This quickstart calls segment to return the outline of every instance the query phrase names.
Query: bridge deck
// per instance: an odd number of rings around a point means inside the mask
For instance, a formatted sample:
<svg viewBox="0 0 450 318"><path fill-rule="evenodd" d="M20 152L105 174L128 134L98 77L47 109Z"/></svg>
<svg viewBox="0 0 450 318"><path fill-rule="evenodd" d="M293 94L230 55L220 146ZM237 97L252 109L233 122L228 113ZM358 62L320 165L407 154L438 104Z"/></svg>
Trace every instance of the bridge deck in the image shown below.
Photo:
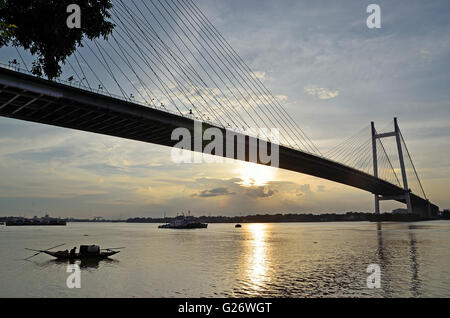
<svg viewBox="0 0 450 318"><path fill-rule="evenodd" d="M178 142L170 140L172 132L175 128L184 127L192 131L194 127L194 119L177 115L146 106L50 81L0 67L0 116L107 135L113 136L172 147ZM363 172L330 160L297 150L282 146L278 149L280 153L279 164L280 168L311 175L354 187L373 193L386 196L396 196L405 193L402 188ZM428 201L412 193L411 197L414 213L422 213L426 210ZM436 205L430 205L433 211L439 210ZM246 142L247 148L250 137L246 136ZM218 127L225 132L224 128Z"/></svg>

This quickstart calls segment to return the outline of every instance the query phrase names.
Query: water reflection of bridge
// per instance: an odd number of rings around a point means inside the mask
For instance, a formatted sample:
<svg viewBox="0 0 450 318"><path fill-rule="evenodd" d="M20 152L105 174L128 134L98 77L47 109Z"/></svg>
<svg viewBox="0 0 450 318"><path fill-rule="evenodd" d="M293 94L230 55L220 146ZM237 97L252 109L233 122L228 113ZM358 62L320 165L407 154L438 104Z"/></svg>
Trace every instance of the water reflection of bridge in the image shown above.
<svg viewBox="0 0 450 318"><path fill-rule="evenodd" d="M398 255L391 254L387 249L394 251L394 253L401 253L403 246L387 247L383 237L383 223L377 223L376 225L378 246L377 251L377 256L381 271L382 278L381 283L384 296L389 297L395 297L393 285L398 283L393 276L399 271L404 272L408 267L411 274L410 287L411 296L416 297L421 297L421 291L420 291L422 284L419 274L419 253L417 245L417 241L415 232L419 227L415 225L404 225L407 229L409 246L408 255L409 264L396 264L391 261Z"/></svg>

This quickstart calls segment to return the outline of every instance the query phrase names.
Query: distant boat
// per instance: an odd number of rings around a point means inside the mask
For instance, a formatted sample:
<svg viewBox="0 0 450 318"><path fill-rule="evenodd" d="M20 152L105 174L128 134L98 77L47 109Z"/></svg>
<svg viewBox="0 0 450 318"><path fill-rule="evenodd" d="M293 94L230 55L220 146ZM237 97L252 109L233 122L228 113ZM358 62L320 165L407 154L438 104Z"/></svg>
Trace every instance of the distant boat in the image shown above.
<svg viewBox="0 0 450 318"><path fill-rule="evenodd" d="M157 227L160 228L181 229L190 229L207 228L208 224L202 223L200 222L195 218L191 216L187 216L181 215L182 216L177 216L173 221L167 224L161 225Z"/></svg>
<svg viewBox="0 0 450 318"><path fill-rule="evenodd" d="M100 246L96 245L81 245L78 253L76 252L76 248L74 248L70 251L68 250L51 252L50 249L56 248L55 247L44 250L38 250L26 248L28 250L38 252L30 257L28 259L37 255L41 253L44 253L51 256L61 260L91 259L104 259L119 253L118 249L122 249L125 247L100 249ZM58 247L64 245L64 244L57 246Z"/></svg>
<svg viewBox="0 0 450 318"><path fill-rule="evenodd" d="M235 228L240 228L243 226L241 224L237 224L236 223Z"/></svg>

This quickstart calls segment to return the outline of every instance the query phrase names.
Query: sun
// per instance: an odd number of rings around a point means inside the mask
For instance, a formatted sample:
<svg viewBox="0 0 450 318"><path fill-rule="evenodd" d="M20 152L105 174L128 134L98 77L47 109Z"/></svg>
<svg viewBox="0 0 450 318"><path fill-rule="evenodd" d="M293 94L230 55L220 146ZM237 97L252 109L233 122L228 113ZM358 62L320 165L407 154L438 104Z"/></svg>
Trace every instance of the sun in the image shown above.
<svg viewBox="0 0 450 318"><path fill-rule="evenodd" d="M245 162L241 162L239 169L239 175L242 180L241 184L246 187L257 186L264 186L270 181L274 180L276 173L277 169L271 167L258 164L251 163Z"/></svg>

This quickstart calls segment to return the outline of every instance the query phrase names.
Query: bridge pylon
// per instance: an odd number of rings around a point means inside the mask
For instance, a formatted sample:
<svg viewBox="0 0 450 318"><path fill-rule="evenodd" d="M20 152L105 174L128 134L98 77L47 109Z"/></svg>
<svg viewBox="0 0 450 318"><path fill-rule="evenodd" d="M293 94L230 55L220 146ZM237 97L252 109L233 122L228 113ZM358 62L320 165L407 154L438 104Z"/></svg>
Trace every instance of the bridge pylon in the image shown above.
<svg viewBox="0 0 450 318"><path fill-rule="evenodd" d="M376 193L374 194L375 204L375 214L380 214L380 201L385 200L401 200L405 202L407 206L408 214L412 214L413 212L411 201L411 191L408 186L408 182L407 177L405 166L402 146L401 141L401 137L400 130L398 124L397 118L394 118L394 131L390 132L382 133L378 134L375 128L374 122L371 122L372 139L373 157L373 172L375 177L378 177L377 145L377 139L387 138L390 137L395 137L396 141L399 159L400 166L401 170L404 194L399 196L383 196Z"/></svg>

